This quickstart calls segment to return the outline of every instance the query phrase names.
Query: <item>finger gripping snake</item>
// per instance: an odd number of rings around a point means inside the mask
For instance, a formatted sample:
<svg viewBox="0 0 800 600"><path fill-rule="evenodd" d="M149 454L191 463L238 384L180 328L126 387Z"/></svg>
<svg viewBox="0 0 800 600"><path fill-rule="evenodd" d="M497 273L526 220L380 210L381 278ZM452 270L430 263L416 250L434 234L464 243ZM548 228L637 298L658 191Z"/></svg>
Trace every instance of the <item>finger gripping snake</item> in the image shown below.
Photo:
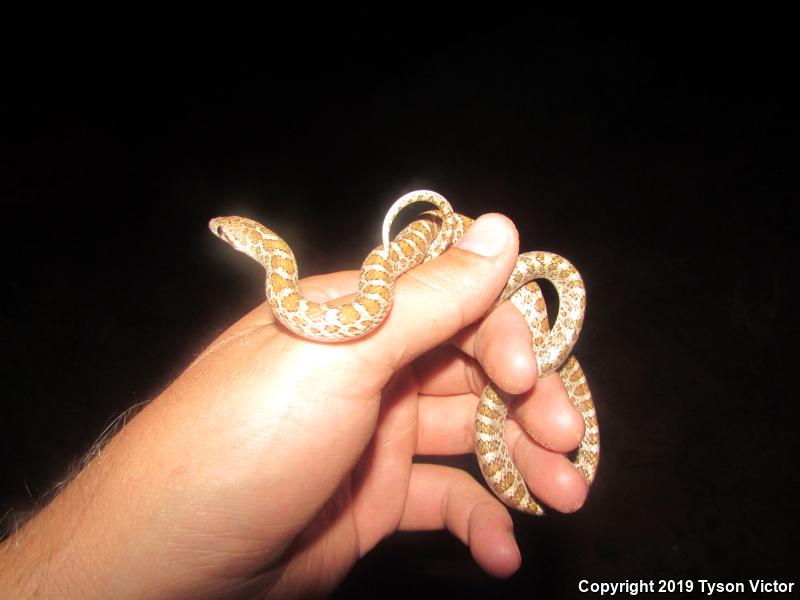
<svg viewBox="0 0 800 600"><path fill-rule="evenodd" d="M208 223L212 233L261 264L266 269L266 294L268 302L277 319L293 333L314 341L337 342L364 336L381 324L392 306L394 282L402 273L438 256L457 241L472 224L471 218L455 213L447 200L435 192L420 190L404 195L393 204L385 217L382 230L382 244L370 252L361 267L358 290L354 299L344 304L318 303L303 297L299 289L297 262L288 244L275 233L253 220L236 216L214 218ZM541 378L557 370L573 404L582 415L585 431L572 464L590 485L593 481L599 460L599 430L593 400L583 371L571 352L581 330L586 303L585 289L579 273L569 261L555 254L537 251L520 255L497 304L509 299L523 315L529 326ZM490 384L483 391L474 420L475 451L482 472L490 488L506 505L524 512L540 515L544 511L531 493L511 458L505 439L509 398ZM424 213L391 240L390 230L398 212L416 201L432 204L437 210ZM558 292L559 306L555 323L549 328L545 301L536 279L548 279Z"/></svg>

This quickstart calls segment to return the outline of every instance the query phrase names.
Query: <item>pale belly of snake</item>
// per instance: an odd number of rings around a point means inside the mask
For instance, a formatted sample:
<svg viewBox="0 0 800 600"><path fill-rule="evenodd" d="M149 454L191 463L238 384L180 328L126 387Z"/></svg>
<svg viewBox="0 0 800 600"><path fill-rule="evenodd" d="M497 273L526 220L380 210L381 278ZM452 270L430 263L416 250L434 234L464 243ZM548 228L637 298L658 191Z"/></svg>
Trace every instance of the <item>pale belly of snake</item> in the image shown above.
<svg viewBox="0 0 800 600"><path fill-rule="evenodd" d="M209 223L210 230L234 248L259 262L266 270L266 291L267 299L277 319L296 334L315 341L336 342L360 337L378 327L391 309L394 281L404 272L439 255L458 240L472 223L470 218L455 213L447 200L434 192L422 190L407 194L396 201L386 215L383 226L383 244L370 252L362 265L357 296L346 304L317 303L303 297L299 290L297 264L290 248L277 234L253 220L235 216L214 218ZM541 377L557 371L573 404L582 415L585 430L573 463L589 484L593 481L599 461L599 430L593 400L583 371L571 352L581 330L586 303L585 289L580 275L570 262L555 254L537 251L520 255L508 282L496 303L510 299L528 323ZM490 488L507 505L520 511L541 515L544 510L530 492L511 458L505 439L508 399L489 384L483 391L474 420L475 452L482 472ZM427 202L438 209L424 214L391 239L389 233L393 220L403 208L415 202ZM559 306L555 323L549 328L545 300L535 279L548 279L558 292Z"/></svg>

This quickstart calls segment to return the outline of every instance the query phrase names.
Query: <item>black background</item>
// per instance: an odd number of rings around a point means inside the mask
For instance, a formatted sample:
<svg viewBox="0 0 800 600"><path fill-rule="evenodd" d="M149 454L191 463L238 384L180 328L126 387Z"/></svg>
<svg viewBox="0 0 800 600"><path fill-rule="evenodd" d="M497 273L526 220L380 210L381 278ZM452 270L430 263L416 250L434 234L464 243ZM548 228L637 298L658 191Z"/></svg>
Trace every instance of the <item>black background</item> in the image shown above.
<svg viewBox="0 0 800 600"><path fill-rule="evenodd" d="M574 516L514 517L524 565L512 579L498 583L480 572L463 546L445 533L400 534L385 541L358 564L339 591L341 597L451 590L473 597L509 595L574 596L578 580L791 578L797 568L797 408L792 300L796 222L788 167L797 165L796 108L792 95L798 56L786 15L652 14L567 15L530 11L489 14L461 9L458 15L426 12L385 17L356 11L291 19L273 15L246 32L240 23L121 32L117 21L92 32L27 30L5 41L0 96L0 200L2 204L0 513L30 509L123 409L155 396L216 334L263 298L261 269L208 234L206 220L218 214L245 214L270 225L294 247L303 275L354 267L378 240L381 217L394 198L417 187L438 190L466 215L498 210L515 220L524 250L545 249L564 254L580 268L590 293L586 325L577 349L596 397L604 444L601 471L585 508ZM476 471L472 457L456 463Z"/></svg>

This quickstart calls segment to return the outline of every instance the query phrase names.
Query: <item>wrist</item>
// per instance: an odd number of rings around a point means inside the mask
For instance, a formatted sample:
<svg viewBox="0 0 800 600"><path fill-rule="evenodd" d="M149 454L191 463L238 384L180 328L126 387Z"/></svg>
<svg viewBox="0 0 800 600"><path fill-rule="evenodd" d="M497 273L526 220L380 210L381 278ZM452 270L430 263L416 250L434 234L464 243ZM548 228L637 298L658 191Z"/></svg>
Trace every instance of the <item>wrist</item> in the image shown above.
<svg viewBox="0 0 800 600"><path fill-rule="evenodd" d="M106 597L101 591L102 564L97 559L96 546L87 542L81 528L81 509L73 503L74 491L72 483L50 503L10 536L0 547L0 590L9 591L14 598L26 599L36 597L83 598L97 598Z"/></svg>
<svg viewBox="0 0 800 600"><path fill-rule="evenodd" d="M142 550L148 535L144 534L161 500L156 493L146 494L143 498L130 493L131 488L157 489L144 473L130 468L130 447L133 443L122 431L65 486L53 500L4 542L0 548L0 590L11 590L14 598L47 597L93 599L140 597L151 595L160 585L150 576L159 572L148 563L154 558Z"/></svg>

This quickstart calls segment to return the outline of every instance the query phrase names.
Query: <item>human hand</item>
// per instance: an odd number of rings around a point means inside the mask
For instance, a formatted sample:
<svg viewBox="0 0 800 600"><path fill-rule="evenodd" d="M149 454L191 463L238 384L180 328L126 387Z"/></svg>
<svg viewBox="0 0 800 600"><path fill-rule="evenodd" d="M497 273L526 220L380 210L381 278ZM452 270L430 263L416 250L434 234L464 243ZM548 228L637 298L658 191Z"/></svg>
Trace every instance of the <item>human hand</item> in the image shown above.
<svg viewBox="0 0 800 600"><path fill-rule="evenodd" d="M414 454L445 455L472 452L472 419L487 375L507 392L522 394L517 414L537 443L510 422L507 439L516 463L539 499L560 511L576 510L585 500L587 485L563 454L576 446L583 432L582 418L569 402L557 375L536 382L536 367L526 323L508 302L481 320L505 284L518 254L516 232L508 219L495 214L478 219L454 249L402 276L396 284L395 304L388 318L373 334L350 343L318 344L296 337L275 322L265 303L223 333L174 383L127 424L59 496L0 549L8 564L25 565L16 588L42 591L59 582L58 595L88 597L220 597L245 595L306 596L330 591L360 557L393 531L447 528L469 546L476 561L491 574L504 577L516 571L521 561L507 509L484 487L463 471L439 465L411 464ZM356 289L357 273L347 272L303 280L303 294L318 300L340 297ZM50 571L35 578L35 564ZM9 575L0 566L0 583Z"/></svg>

